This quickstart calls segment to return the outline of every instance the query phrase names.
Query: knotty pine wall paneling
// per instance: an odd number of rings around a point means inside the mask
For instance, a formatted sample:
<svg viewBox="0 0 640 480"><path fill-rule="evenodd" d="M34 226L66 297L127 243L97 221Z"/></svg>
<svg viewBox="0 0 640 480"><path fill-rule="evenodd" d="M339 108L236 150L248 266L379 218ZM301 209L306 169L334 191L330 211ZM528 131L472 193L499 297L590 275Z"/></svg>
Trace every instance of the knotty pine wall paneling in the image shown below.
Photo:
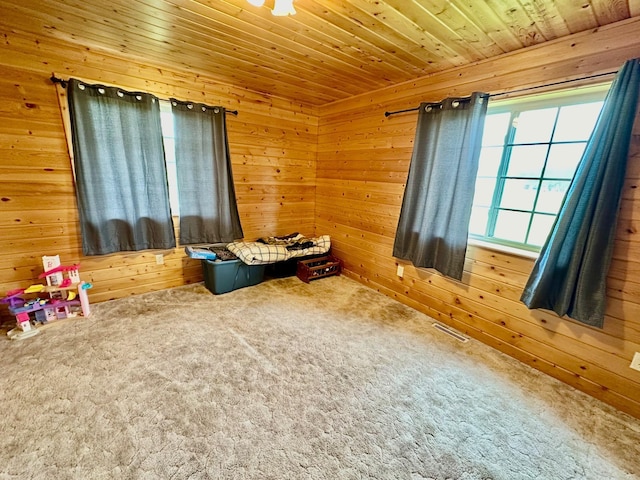
<svg viewBox="0 0 640 480"><path fill-rule="evenodd" d="M61 40L34 37L14 31L5 34L0 53L0 296L10 289L23 288L38 282L37 276L42 272L41 256L59 254L63 264L81 263L81 278L95 286L89 291L90 301L95 302L202 281L200 262L186 257L182 247L166 251L145 251L90 257L83 257L72 173L55 85L48 80L52 73L62 78L75 77L91 82L115 85L125 89L147 91L165 99L171 97L222 106L239 112L238 116L228 115L227 124L236 191L245 238L250 240L267 235L280 235L296 231L309 235L314 234L314 224L317 118L314 111L286 100L221 84L199 72L173 70L165 65L148 65L135 59L80 48ZM164 265L156 265L156 253L164 253ZM4 307L0 312L5 323L11 321Z"/></svg>
<svg viewBox="0 0 640 480"><path fill-rule="evenodd" d="M640 418L640 373L628 367L635 351L640 351L640 193L640 117L635 125L613 261L608 278L608 308L604 329L591 328L542 310L530 311L518 300L533 265L533 259L474 245L469 246L462 281L451 280L430 269L417 269L406 263L403 278L396 276L399 261L392 256L392 248L410 161L417 117L415 112L385 118L384 112L416 107L421 101L437 101L451 95L467 95L474 91L496 93L616 70L628 59L640 57L640 22L636 19L532 47L471 65L321 107L320 114L317 174L316 230L332 234L334 253L345 261L345 274L546 373L635 416Z"/></svg>

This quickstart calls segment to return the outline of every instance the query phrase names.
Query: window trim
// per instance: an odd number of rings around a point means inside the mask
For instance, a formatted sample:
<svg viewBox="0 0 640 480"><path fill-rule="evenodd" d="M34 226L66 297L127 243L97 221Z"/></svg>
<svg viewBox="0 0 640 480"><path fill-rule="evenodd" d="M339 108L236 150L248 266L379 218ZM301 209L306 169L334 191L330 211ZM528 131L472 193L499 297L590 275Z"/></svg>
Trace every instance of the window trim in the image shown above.
<svg viewBox="0 0 640 480"><path fill-rule="evenodd" d="M487 114L512 113L515 106L526 106L527 110L539 109L549 107L568 106L603 100L611 85L611 81L573 88L569 88L531 95L524 95L498 100L494 100L489 103ZM468 238L468 244L495 250L501 252L517 255L528 258L537 258L542 247L524 244L504 239L469 233ZM496 209L500 192L495 188L489 209ZM498 179L503 172L509 165L502 160L497 175ZM503 146L509 143L509 139L505 139ZM527 233L531 227L531 219L530 219ZM506 153L507 148L503 149L503 157ZM491 215L487 221L491 222ZM509 128L509 134L513 129ZM558 142L564 144L569 142Z"/></svg>

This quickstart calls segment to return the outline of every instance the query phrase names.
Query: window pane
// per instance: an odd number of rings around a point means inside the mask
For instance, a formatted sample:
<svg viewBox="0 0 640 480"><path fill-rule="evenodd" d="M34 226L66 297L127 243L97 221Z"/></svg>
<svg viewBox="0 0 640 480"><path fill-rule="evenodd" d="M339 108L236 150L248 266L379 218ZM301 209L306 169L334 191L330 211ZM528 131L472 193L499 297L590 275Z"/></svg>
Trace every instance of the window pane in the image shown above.
<svg viewBox="0 0 640 480"><path fill-rule="evenodd" d="M169 188L169 194L170 200L171 212L173 216L179 216L179 200L177 186L177 180L176 163L167 164L167 172Z"/></svg>
<svg viewBox="0 0 640 480"><path fill-rule="evenodd" d="M475 188L475 193L473 203L473 205L484 206L491 206L495 189L496 182L496 178L477 178Z"/></svg>
<svg viewBox="0 0 640 480"><path fill-rule="evenodd" d="M483 147L481 151L479 161L478 176L496 177L501 161L503 150L503 146L498 147Z"/></svg>
<svg viewBox="0 0 640 480"><path fill-rule="evenodd" d="M175 164L175 139L168 137L163 137L164 144L165 150L165 157L166 163L171 163Z"/></svg>
<svg viewBox="0 0 640 480"><path fill-rule="evenodd" d="M514 143L530 143L549 142L551 138L552 133L558 108L553 108L525 111L520 114L517 120L516 131L514 139Z"/></svg>
<svg viewBox="0 0 640 480"><path fill-rule="evenodd" d="M538 180L507 179L504 183L504 186L500 203L500 207L513 209L526 210L532 210L534 205L536 193L538 186Z"/></svg>
<svg viewBox="0 0 640 480"><path fill-rule="evenodd" d="M488 215L489 209L485 207L478 207L474 206L472 210L469 227L469 233L484 236L486 233L486 228L488 220Z"/></svg>
<svg viewBox="0 0 640 480"><path fill-rule="evenodd" d="M173 137L174 135L173 116L171 112L169 104L167 102L167 106L169 107L168 111L161 106L161 127L163 134L163 136L168 137Z"/></svg>
<svg viewBox="0 0 640 480"><path fill-rule="evenodd" d="M561 206L583 154L586 144L596 122L606 94L605 88L581 89L575 92L555 92L551 94L534 95L526 98L491 102L486 119L471 220L471 233L492 242L514 245L519 244L526 248L542 246Z"/></svg>
<svg viewBox="0 0 640 480"><path fill-rule="evenodd" d="M532 146L516 146L512 147L510 160L507 172L507 176L512 177L540 177L547 153L548 145L534 145Z"/></svg>
<svg viewBox="0 0 640 480"><path fill-rule="evenodd" d="M508 128L511 114L508 112L504 113L487 115L485 119L482 146L493 145L503 145L505 142L505 138Z"/></svg>
<svg viewBox="0 0 640 480"><path fill-rule="evenodd" d="M177 173L175 157L175 142L174 138L164 137L165 157L167 172L167 179L169 187L169 191L170 203L173 216L179 216L179 201L178 192Z"/></svg>
<svg viewBox="0 0 640 480"><path fill-rule="evenodd" d="M541 188L535 210L538 212L543 212L555 214L558 212L570 183L570 181L557 181L554 180L550 181L542 181Z"/></svg>
<svg viewBox="0 0 640 480"><path fill-rule="evenodd" d="M586 145L585 143L577 143L575 144L564 144L552 145L550 151L546 169L544 174L545 178L562 178L571 179L579 162L580 161Z"/></svg>
<svg viewBox="0 0 640 480"><path fill-rule="evenodd" d="M522 243L524 242L528 226L530 215L529 213L506 211L502 210L498 212L494 233L494 237L506 240Z"/></svg>
<svg viewBox="0 0 640 480"><path fill-rule="evenodd" d="M554 142L578 140L587 140L592 132L603 104L603 102L595 102L586 104L567 106L561 108L556 129L553 140Z"/></svg>
<svg viewBox="0 0 640 480"><path fill-rule="evenodd" d="M165 153L165 160L167 172L167 178L169 189L169 196L172 216L179 216L179 203L176 165L175 154L175 139L173 115L169 101L160 101L161 119L161 123L163 138Z"/></svg>
<svg viewBox="0 0 640 480"><path fill-rule="evenodd" d="M555 217L550 215L541 215L535 214L533 218L531 228L527 242L528 244L536 246L543 246L555 220Z"/></svg>

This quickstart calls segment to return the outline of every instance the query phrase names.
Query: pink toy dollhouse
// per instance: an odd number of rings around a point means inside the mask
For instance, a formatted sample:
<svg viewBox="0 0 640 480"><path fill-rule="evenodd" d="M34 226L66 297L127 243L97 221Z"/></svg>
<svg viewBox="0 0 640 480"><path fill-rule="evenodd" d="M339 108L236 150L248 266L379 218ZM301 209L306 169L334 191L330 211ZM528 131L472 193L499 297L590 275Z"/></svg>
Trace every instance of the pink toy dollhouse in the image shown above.
<svg viewBox="0 0 640 480"><path fill-rule="evenodd" d="M79 264L68 266L61 266L59 256L42 256L44 271L38 278L46 278L46 285L39 284L33 285L25 289L19 289L9 292L0 302L8 304L9 312L16 317L16 327L6 333L10 338L15 339L27 338L39 333L38 324L43 325L55 320L80 316L90 316L90 308L87 291L92 285L80 280L79 269ZM25 299L24 296L36 294L45 293L47 298L39 298Z"/></svg>

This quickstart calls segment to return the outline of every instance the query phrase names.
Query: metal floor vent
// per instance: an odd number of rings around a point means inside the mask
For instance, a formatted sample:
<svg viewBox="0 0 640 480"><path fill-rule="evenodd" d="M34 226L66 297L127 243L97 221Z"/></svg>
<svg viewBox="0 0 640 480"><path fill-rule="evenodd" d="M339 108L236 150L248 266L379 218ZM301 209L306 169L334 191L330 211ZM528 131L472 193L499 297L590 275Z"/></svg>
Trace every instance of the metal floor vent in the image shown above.
<svg viewBox="0 0 640 480"><path fill-rule="evenodd" d="M461 342L466 343L469 339L460 333L448 327L438 323L433 323L433 327L451 336Z"/></svg>

